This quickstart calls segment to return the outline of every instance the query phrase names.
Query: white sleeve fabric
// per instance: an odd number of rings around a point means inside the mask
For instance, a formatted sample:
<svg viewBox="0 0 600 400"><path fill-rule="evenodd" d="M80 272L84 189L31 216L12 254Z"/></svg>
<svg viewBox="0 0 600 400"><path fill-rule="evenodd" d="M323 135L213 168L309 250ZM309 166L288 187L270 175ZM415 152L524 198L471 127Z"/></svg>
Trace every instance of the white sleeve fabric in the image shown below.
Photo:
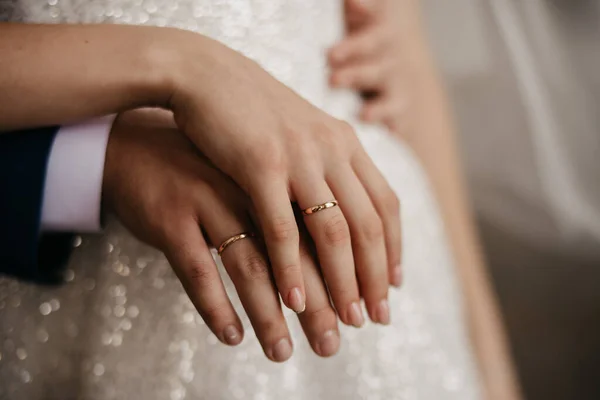
<svg viewBox="0 0 600 400"><path fill-rule="evenodd" d="M61 127L55 137L49 157L44 190L41 224L41 232L96 232L101 230L101 198L103 175L106 151L109 136L115 116L112 115L91 120L80 124Z"/></svg>

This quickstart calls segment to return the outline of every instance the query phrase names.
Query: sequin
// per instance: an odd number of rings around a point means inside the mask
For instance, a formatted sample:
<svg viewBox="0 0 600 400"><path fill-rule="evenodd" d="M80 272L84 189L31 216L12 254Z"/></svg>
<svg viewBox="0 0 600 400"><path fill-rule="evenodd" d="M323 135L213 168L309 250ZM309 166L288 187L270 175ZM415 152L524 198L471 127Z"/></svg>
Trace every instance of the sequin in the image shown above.
<svg viewBox="0 0 600 400"><path fill-rule="evenodd" d="M121 317L125 315L125 309L123 306L119 305L116 305L114 309L114 315L117 317Z"/></svg>
<svg viewBox="0 0 600 400"><path fill-rule="evenodd" d="M60 302L59 300L54 298L55 299L51 299L49 303L52 311L54 312L59 310L60 308Z"/></svg>
<svg viewBox="0 0 600 400"><path fill-rule="evenodd" d="M18 348L16 351L16 355L19 360L24 360L27 358L27 354L26 350L22 348Z"/></svg>
<svg viewBox="0 0 600 400"><path fill-rule="evenodd" d="M93 374L96 376L101 376L104 374L105 370L104 364L96 363L93 368Z"/></svg>
<svg viewBox="0 0 600 400"><path fill-rule="evenodd" d="M139 314L139 310L137 306L129 306L127 310L127 315L132 318L136 318Z"/></svg>
<svg viewBox="0 0 600 400"><path fill-rule="evenodd" d="M65 271L65 273L64 278L65 282L69 282L73 281L75 277L75 272L71 269L69 269Z"/></svg>
<svg viewBox="0 0 600 400"><path fill-rule="evenodd" d="M24 383L28 383L31 382L31 375L28 371L24 370L20 372L21 378Z"/></svg>
<svg viewBox="0 0 600 400"><path fill-rule="evenodd" d="M44 302L39 306L39 310L42 315L49 315L52 310L52 308L50 304L46 302Z"/></svg>
<svg viewBox="0 0 600 400"><path fill-rule="evenodd" d="M41 343L45 343L47 342L49 338L49 334L48 333L45 329L41 328L37 330L36 336L39 342L40 341Z"/></svg>
<svg viewBox="0 0 600 400"><path fill-rule="evenodd" d="M223 346L197 314L163 255L136 241L122 226L108 219L104 235L75 237L73 257L65 275L65 284L57 288L40 287L0 277L0 398L27 400L38 398L65 398L66 389L87 400L130 399L249 399L438 400L470 400L479 398L477 376L463 321L460 295L441 220L423 171L411 152L378 127L361 125L355 118L359 100L347 91L331 91L327 86L326 50L342 35L342 0L300 0L0 0L0 21L55 23L130 23L184 28L206 34L254 59L276 77L319 108L352 124L363 144L403 202L404 259L406 284L400 291L390 290L391 327L379 327L371 324L360 330L341 327L342 348L336 358L322 359L313 354L293 313L286 314L296 353L285 365L268 362L229 280L224 280L246 332L243 343L233 348Z"/></svg>
<svg viewBox="0 0 600 400"><path fill-rule="evenodd" d="M81 246L82 242L82 240L81 236L76 236L73 240L73 247L76 247L74 248ZM49 3L51 5L56 5L56 0L50 0ZM54 4L51 3L54 2Z"/></svg>

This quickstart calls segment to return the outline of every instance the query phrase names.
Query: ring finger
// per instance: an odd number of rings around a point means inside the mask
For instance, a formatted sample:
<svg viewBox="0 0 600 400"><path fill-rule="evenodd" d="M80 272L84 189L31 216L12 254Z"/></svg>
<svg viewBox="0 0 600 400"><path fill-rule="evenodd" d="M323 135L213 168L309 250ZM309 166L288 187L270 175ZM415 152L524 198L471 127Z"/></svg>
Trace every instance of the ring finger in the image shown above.
<svg viewBox="0 0 600 400"><path fill-rule="evenodd" d="M287 326L282 312L278 294L272 280L268 263L263 249L255 239L245 238L228 245L221 253L223 263L235 286L241 302L247 314L267 357L273 361L280 362L287 360L292 354L292 344ZM212 242L218 245L243 232L255 232L256 230L248 219L243 209L238 209L237 213L232 213L220 202L216 202L209 207L204 206L200 211L204 227ZM211 210L204 214L203 210Z"/></svg>
<svg viewBox="0 0 600 400"><path fill-rule="evenodd" d="M364 320L359 301L360 297L357 283L349 229L346 220L339 207L333 207L304 216L304 222L315 244L323 274L334 304L342 322L358 327L362 326ZM315 172L306 172L292 187L299 206L302 210L334 200L333 194L322 178Z"/></svg>

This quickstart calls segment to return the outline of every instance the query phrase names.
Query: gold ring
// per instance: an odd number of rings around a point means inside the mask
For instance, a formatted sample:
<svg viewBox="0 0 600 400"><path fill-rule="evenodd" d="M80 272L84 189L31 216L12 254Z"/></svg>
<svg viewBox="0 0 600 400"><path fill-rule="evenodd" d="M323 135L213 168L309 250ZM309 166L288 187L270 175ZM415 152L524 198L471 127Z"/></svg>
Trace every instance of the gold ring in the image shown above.
<svg viewBox="0 0 600 400"><path fill-rule="evenodd" d="M224 241L219 247L217 251L219 256L223 253L224 250L232 244L238 241L246 238L250 238L255 236L255 234L251 232L245 232L238 234L231 237Z"/></svg>
<svg viewBox="0 0 600 400"><path fill-rule="evenodd" d="M310 215L320 211L338 206L338 204L337 200L333 200L328 202L311 207L304 209L303 212L304 215Z"/></svg>

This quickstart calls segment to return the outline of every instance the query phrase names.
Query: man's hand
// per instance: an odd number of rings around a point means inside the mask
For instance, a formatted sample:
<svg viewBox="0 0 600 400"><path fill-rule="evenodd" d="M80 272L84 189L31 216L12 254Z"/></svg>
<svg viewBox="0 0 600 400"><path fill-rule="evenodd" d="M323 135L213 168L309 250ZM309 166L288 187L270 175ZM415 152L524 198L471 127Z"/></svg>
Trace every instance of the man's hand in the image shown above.
<svg viewBox="0 0 600 400"><path fill-rule="evenodd" d="M210 164L183 135L168 127L169 123L160 118L150 121L142 112L131 112L120 116L113 126L108 145L103 186L103 202L138 238L164 251L174 270L197 309L210 328L223 344L236 345L242 341L243 329L226 293L202 230L211 242L218 245L231 236L244 232L257 232L249 216L251 205L246 195L228 178ZM273 361L284 361L292 355L291 338L280 307L279 299L271 278L269 265L259 239L243 239L229 246L222 254L223 263L232 280L266 355ZM339 348L339 334L336 315L317 267L306 246L302 243L301 267L306 286L306 308L299 318L313 350L321 356L332 356Z"/></svg>

